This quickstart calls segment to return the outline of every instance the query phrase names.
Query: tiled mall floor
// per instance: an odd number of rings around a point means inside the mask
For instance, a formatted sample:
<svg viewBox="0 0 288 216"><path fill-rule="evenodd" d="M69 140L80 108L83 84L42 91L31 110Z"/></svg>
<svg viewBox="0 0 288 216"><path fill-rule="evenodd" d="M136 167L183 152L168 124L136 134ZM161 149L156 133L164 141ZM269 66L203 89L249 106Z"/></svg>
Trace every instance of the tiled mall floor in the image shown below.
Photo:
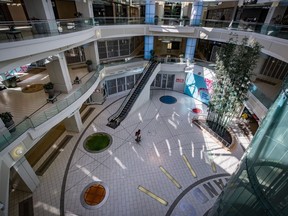
<svg viewBox="0 0 288 216"><path fill-rule="evenodd" d="M205 133L190 122L193 116L191 109L196 107L202 109L205 115L206 107L199 102L183 94L171 91L157 90L151 90L151 100L134 113L130 114L115 130L106 126L108 117L115 112L123 100L121 96L107 98L103 105L93 105L95 110L84 123L82 133L65 132L62 136L73 135L72 139L56 159L43 176L39 176L40 184L33 194L34 215L82 215L132 216L161 215L196 215L201 216L212 206L226 181L235 169L243 153L242 149L239 144L230 152L225 150ZM82 206L80 201L81 193L88 184L97 181L103 182L107 186L109 193L107 200L101 208L89 209ZM105 132L110 134L113 139L112 145L102 153L89 153L84 150L83 145L85 138L95 132ZM10 211L9 215L18 215L18 203L31 195L19 191L11 192ZM164 95L174 96L178 101L174 104L164 104L158 99ZM136 143L134 134L139 128L142 133L142 139L140 144ZM148 190L153 194L154 198L139 190L139 186ZM155 199L155 195L162 199L163 204ZM248 141L241 137L242 144ZM175 184L175 180L178 184L178 189Z"/></svg>

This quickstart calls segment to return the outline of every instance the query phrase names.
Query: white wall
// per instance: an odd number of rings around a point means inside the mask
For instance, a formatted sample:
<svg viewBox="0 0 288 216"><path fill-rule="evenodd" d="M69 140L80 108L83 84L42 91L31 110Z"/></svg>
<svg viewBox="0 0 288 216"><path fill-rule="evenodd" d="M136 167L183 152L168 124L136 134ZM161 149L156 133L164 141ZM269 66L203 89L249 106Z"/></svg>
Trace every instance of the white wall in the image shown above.
<svg viewBox="0 0 288 216"><path fill-rule="evenodd" d="M175 78L174 83L173 90L176 91L183 93L185 85L186 75L186 73L182 72L184 73L177 73L175 74Z"/></svg>
<svg viewBox="0 0 288 216"><path fill-rule="evenodd" d="M150 87L153 81L160 70L161 68L161 64L159 64L154 70L154 71L148 81L138 97L129 113L130 114L134 113L136 111L143 105L150 100Z"/></svg>

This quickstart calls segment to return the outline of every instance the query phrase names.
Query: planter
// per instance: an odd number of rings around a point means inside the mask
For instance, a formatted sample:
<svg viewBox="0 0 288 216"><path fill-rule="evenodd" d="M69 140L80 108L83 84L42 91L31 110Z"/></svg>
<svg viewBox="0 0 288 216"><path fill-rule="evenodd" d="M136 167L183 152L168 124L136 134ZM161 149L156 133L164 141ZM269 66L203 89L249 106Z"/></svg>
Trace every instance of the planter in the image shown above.
<svg viewBox="0 0 288 216"><path fill-rule="evenodd" d="M5 122L5 126L9 131L10 132L14 132L16 129L15 124L13 120L8 121L10 122Z"/></svg>
<svg viewBox="0 0 288 216"><path fill-rule="evenodd" d="M53 89L46 89L46 91L44 92L48 93L48 97L51 98L53 98L55 94L55 90Z"/></svg>
<svg viewBox="0 0 288 216"><path fill-rule="evenodd" d="M87 65L87 68L88 72L92 72L93 70L93 68L92 63L91 65Z"/></svg>

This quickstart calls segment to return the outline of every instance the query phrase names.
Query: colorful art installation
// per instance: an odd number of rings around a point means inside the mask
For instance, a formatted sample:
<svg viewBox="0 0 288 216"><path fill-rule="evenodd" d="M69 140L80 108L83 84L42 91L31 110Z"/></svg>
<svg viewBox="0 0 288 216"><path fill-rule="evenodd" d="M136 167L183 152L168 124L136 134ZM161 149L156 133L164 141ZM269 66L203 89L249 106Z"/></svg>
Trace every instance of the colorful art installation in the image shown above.
<svg viewBox="0 0 288 216"><path fill-rule="evenodd" d="M212 91L212 87L213 81L209 79L202 76L200 76L194 73L188 73L186 77L186 81L184 91L184 93L204 103L204 104L208 104L210 99L210 94Z"/></svg>

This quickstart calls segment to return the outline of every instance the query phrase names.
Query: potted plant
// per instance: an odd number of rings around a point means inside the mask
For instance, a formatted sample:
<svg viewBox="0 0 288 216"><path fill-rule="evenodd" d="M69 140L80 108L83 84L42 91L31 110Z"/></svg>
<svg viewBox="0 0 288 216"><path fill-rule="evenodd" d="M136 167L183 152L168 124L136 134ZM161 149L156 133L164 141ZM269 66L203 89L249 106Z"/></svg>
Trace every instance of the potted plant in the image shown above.
<svg viewBox="0 0 288 216"><path fill-rule="evenodd" d="M4 124L6 128L8 128L10 132L13 132L17 129L14 127L14 123L12 114L9 112L3 112L5 113L1 113L0 116L0 117Z"/></svg>
<svg viewBox="0 0 288 216"><path fill-rule="evenodd" d="M49 98L53 98L54 96L54 84L51 82L49 82L43 85L43 87L45 92L48 93L49 97Z"/></svg>
<svg viewBox="0 0 288 216"><path fill-rule="evenodd" d="M87 60L86 63L88 72L92 72L93 70L92 65L92 61L91 60Z"/></svg>

